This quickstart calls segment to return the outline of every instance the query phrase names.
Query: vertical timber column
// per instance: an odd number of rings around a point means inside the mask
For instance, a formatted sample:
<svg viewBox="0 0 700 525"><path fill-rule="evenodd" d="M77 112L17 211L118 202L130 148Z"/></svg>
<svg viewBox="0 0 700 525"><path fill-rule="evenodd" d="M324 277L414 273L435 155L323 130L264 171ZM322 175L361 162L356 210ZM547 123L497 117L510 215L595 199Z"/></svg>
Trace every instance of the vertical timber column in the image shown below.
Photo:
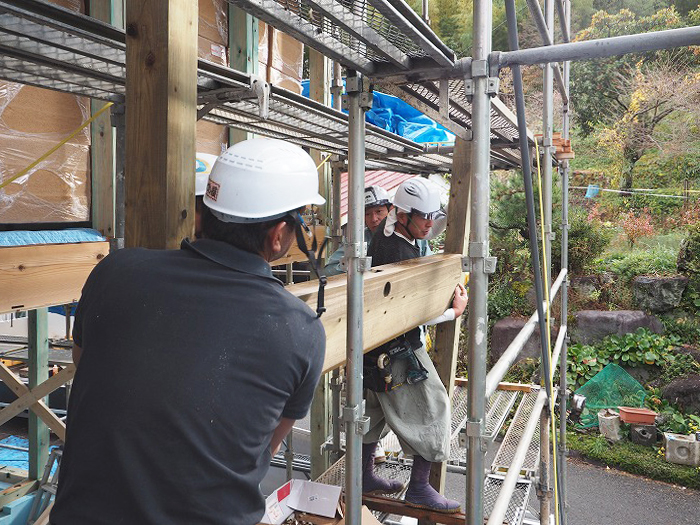
<svg viewBox="0 0 700 525"><path fill-rule="evenodd" d="M456 138L455 147L453 155L447 225L444 252L449 253L467 254L467 244L469 236L470 177L471 173L471 142ZM453 321L437 324L437 333L435 343L434 364L451 400L454 390L454 382L458 352L458 345L461 326L461 317ZM438 491L443 492L444 488L446 467L444 463L433 465L431 473L431 483Z"/></svg>
<svg viewBox="0 0 700 525"><path fill-rule="evenodd" d="M484 425L486 405L485 390L488 324L487 315L488 286L487 261L489 250L489 236L490 100L487 90L488 80L488 69L487 59L491 50L492 0L475 0L473 6L473 47L472 74L474 89L472 109L472 164L470 190L472 196L470 234L468 252L471 269L469 285L468 352L468 376L467 465L467 525L482 525L484 513L483 495L484 485L485 453Z"/></svg>
<svg viewBox="0 0 700 525"><path fill-rule="evenodd" d="M32 389L48 378L48 311L46 307L28 311L28 342L29 360L28 364L29 372L29 388ZM48 457L50 433L48 428L34 412L29 410L29 479L41 479Z"/></svg>
<svg viewBox="0 0 700 525"><path fill-rule="evenodd" d="M110 113L106 112L92 123L91 128L91 211L92 227L109 237L115 237L115 192L114 145L114 137ZM89 16L123 29L123 0L89 0ZM95 113L105 105L104 101L91 100L91 112Z"/></svg>
<svg viewBox="0 0 700 525"><path fill-rule="evenodd" d="M331 403L329 382L330 378L330 373L323 375L315 392L310 414L311 432L311 476L314 480L329 468L329 457L327 452L320 451L329 434L331 427ZM310 98L325 105L330 105L331 61L315 50L309 48ZM319 218L322 224L327 228L330 222L331 197L330 164L326 163L318 170L319 182L319 192L324 196L327 204L321 209ZM322 161L322 151L311 149L310 153L317 167Z"/></svg>
<svg viewBox="0 0 700 525"><path fill-rule="evenodd" d="M196 131L197 53L198 4L189 0L128 0L126 14L127 67L126 153L125 181L126 185L126 245L153 248L177 248L183 238L192 234L194 227L194 180Z"/></svg>
<svg viewBox="0 0 700 525"><path fill-rule="evenodd" d="M246 73L253 74L258 74L258 39L259 35L258 26L258 19L229 3L228 19L229 23L230 68ZM252 133L240 130L229 128L229 144L232 145L252 137Z"/></svg>
<svg viewBox="0 0 700 525"><path fill-rule="evenodd" d="M362 77L348 72L347 87L349 137L348 152L349 169L348 190L348 215L346 256L348 260L347 295L347 372L348 376L346 406L342 409L346 435L345 478L346 502L346 518L348 525L361 525L362 484L361 479L361 449L362 437L368 429L368 421L364 416L362 373L363 347L363 296L364 286L363 279L367 264L364 242L364 183L365 161L365 122L364 113L371 105L371 96L364 90Z"/></svg>

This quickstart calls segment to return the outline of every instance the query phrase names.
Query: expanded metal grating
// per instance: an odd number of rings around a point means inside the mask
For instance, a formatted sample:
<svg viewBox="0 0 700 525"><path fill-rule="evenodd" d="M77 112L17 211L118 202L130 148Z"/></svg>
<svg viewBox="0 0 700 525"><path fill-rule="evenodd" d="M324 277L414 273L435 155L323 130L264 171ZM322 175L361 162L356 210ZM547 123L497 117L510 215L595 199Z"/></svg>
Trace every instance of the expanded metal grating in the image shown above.
<svg viewBox="0 0 700 525"><path fill-rule="evenodd" d="M525 516L532 486L531 480L519 480L517 483L505 514L505 521L510 525L521 525ZM484 488L484 516L487 517L491 514L503 484L504 477L497 475L491 474L486 477Z"/></svg>
<svg viewBox="0 0 700 525"><path fill-rule="evenodd" d="M524 395L511 424L493 462L492 467L492 471L507 470L510 466L513 458L524 433L525 428L536 401L539 392L539 388L534 388L531 392ZM528 472L534 473L538 470L539 453L540 427L538 419L537 426L528 450L522 469Z"/></svg>
<svg viewBox="0 0 700 525"><path fill-rule="evenodd" d="M442 43L427 25L405 3L389 0L228 0L234 5L279 29L293 36L307 45L338 61L347 67L369 75L373 73L377 64L390 64L400 71L411 71L414 59L427 59L435 66L452 66L455 60L454 53Z"/></svg>
<svg viewBox="0 0 700 525"><path fill-rule="evenodd" d="M518 391L513 391L497 390L492 397L497 396L493 403L490 403L488 408L485 429L486 434L489 439L494 439L503 425L507 417L520 394Z"/></svg>

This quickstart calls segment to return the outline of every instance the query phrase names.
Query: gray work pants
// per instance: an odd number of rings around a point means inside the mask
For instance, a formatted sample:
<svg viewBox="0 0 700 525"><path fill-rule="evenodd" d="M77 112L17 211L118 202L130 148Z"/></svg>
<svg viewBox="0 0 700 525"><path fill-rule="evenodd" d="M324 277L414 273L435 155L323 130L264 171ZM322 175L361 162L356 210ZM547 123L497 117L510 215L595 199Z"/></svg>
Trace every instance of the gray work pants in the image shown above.
<svg viewBox="0 0 700 525"><path fill-rule="evenodd" d="M378 441L385 435L387 425L397 436L405 455L419 455L430 462L441 462L448 459L450 451L450 440L451 422L449 397L434 366L424 347L415 352L416 356L428 372L428 379L415 384L406 384L388 392L365 391L366 406L364 414L370 417L370 431L363 437L364 444ZM405 359L393 362L393 366L406 365Z"/></svg>

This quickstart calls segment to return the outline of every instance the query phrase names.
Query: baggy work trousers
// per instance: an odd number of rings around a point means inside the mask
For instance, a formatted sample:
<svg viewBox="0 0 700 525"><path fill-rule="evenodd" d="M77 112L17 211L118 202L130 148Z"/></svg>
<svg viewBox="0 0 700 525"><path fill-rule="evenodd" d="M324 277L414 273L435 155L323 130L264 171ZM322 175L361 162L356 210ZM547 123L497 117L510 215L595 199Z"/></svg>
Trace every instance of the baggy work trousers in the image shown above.
<svg viewBox="0 0 700 525"><path fill-rule="evenodd" d="M450 433L451 429L450 402L445 388L425 348L415 351L416 356L428 372L427 379L415 384L406 384L388 392L377 392L365 390L366 407L365 414L370 417L370 429L363 439L364 443L372 443L380 440L386 432L386 425L395 432L405 455L419 455L430 462L441 462L449 459L450 449ZM392 366L403 366L407 364L405 360L396 360Z"/></svg>

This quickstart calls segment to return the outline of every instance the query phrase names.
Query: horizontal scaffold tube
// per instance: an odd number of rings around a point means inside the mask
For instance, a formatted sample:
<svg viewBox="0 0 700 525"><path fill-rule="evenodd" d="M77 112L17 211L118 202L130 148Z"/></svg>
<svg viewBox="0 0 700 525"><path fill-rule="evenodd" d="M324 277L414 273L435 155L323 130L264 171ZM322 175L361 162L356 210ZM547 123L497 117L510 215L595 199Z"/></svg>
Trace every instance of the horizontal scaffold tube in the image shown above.
<svg viewBox="0 0 700 525"><path fill-rule="evenodd" d="M654 32L569 43L498 53L498 66L505 67L515 65L525 65L544 64L552 62L588 60L632 53L636 53L696 45L700 45L700 26L683 28Z"/></svg>
<svg viewBox="0 0 700 525"><path fill-rule="evenodd" d="M567 325L561 325L554 348L552 360L552 363L556 363L558 362L562 347L565 341L568 329Z"/></svg>
<svg viewBox="0 0 700 525"><path fill-rule="evenodd" d="M487 400L495 391L508 370L515 361L533 332L538 322L538 314L535 312L504 352L500 359L496 362L487 375L485 396ZM550 296L550 304L555 298L567 274L567 269L562 269L551 289Z"/></svg>
<svg viewBox="0 0 700 525"><path fill-rule="evenodd" d="M505 515L518 480L532 440L537 428L541 413L547 398L547 391L543 388L539 393L534 406L527 422L525 430L516 450L509 468L490 516L487 525L501 525L505 520Z"/></svg>

